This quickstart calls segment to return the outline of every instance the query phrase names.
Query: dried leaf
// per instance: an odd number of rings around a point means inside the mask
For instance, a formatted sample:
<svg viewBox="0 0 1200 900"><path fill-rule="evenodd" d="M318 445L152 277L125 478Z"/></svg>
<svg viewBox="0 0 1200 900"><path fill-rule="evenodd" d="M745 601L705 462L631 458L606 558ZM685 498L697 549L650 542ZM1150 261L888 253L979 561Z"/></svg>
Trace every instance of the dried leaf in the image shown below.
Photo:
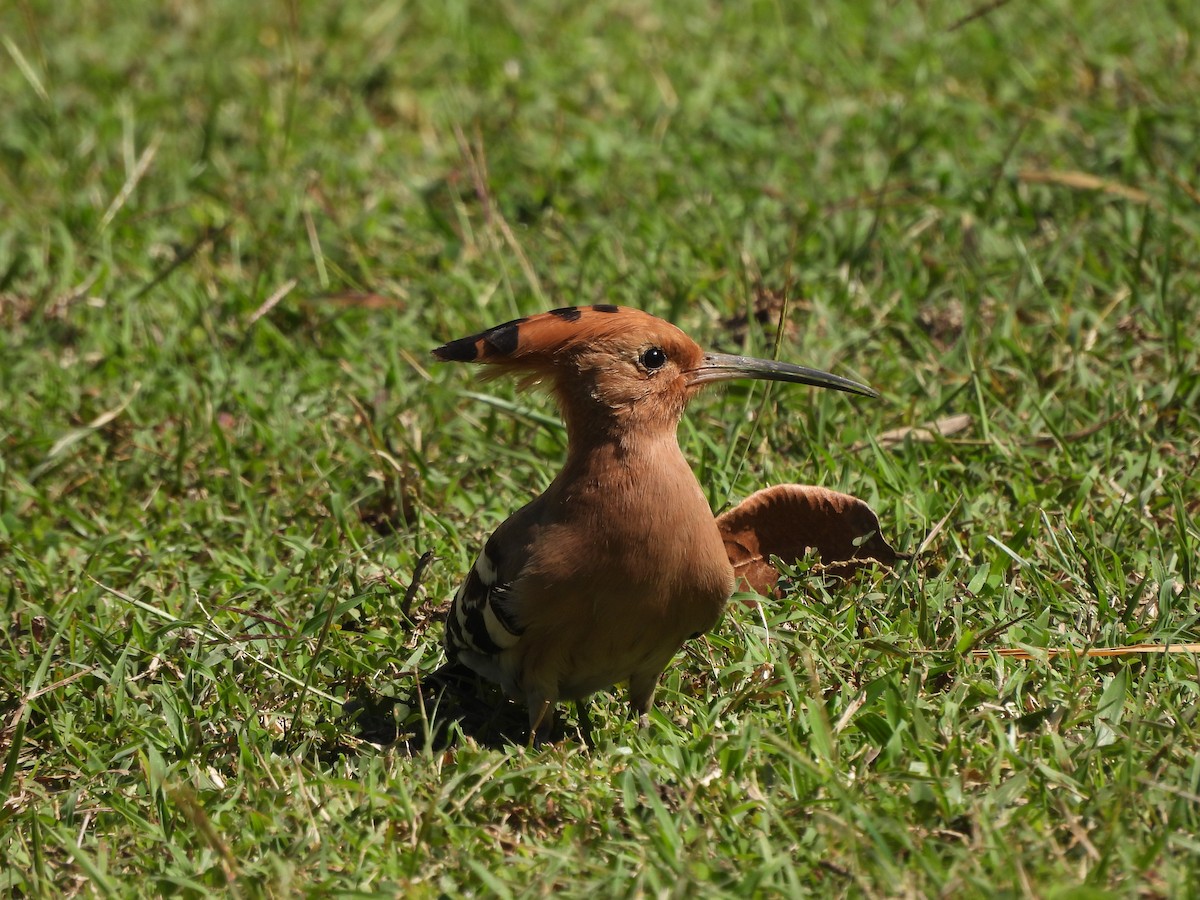
<svg viewBox="0 0 1200 900"><path fill-rule="evenodd" d="M771 562L773 556L787 563L802 558L809 549L816 549L825 565L848 563L833 570L852 571L869 561L890 565L906 557L893 549L881 536L878 518L867 504L855 497L816 486L785 484L760 490L716 519L740 587L744 585L761 594L773 593L780 574Z"/></svg>
<svg viewBox="0 0 1200 900"><path fill-rule="evenodd" d="M929 443L946 438L970 427L973 420L971 414L954 414L920 426L908 426L883 432L875 437L875 443L882 448L891 448L903 445L907 441L918 443ZM858 452L871 446L870 442L864 441L851 446L850 452Z"/></svg>
<svg viewBox="0 0 1200 900"><path fill-rule="evenodd" d="M940 437L947 437L968 428L973 420L971 414L956 414L939 419L925 426L909 426L882 433L876 438L879 445L886 447L902 443L907 439L917 442L931 442Z"/></svg>

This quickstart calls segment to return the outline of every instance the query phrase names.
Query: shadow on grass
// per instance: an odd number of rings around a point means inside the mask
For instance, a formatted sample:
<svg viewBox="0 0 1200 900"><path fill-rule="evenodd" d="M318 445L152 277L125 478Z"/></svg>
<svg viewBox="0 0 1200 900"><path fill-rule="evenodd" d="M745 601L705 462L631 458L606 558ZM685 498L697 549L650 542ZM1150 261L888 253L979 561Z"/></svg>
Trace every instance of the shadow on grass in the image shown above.
<svg viewBox="0 0 1200 900"><path fill-rule="evenodd" d="M484 747L498 749L508 745L525 745L529 743L528 713L524 707L505 697L498 688L457 663L448 663L417 682L408 696L398 697L361 693L343 706L343 713L357 728L358 737L368 742L412 753L447 749L465 737ZM555 743L574 735L574 728L564 727L560 715L546 740Z"/></svg>

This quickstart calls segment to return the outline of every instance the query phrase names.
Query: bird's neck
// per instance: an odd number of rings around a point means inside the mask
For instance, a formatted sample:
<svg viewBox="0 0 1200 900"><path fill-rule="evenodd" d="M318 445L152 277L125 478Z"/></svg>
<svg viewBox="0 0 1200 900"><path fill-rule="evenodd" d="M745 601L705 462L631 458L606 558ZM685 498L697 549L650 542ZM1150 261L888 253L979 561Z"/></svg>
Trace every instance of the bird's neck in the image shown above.
<svg viewBox="0 0 1200 900"><path fill-rule="evenodd" d="M567 459L563 469L546 492L545 508L589 523L588 527L597 533L637 535L624 542L631 545L643 540L654 542L656 530L712 526L712 513L695 475L680 450L673 426L633 434L628 432L582 441L570 435Z"/></svg>
<svg viewBox="0 0 1200 900"><path fill-rule="evenodd" d="M590 538L587 550L595 567L631 583L653 582L666 593L685 588L688 596L717 596L722 604L732 583L728 560L706 496L679 447L673 425L635 434L627 432L600 440L570 442L566 465L534 507L547 524L568 522ZM651 574L643 570L652 559Z"/></svg>
<svg viewBox="0 0 1200 900"><path fill-rule="evenodd" d="M568 452L564 472L569 472L575 476L597 476L608 470L619 471L639 468L650 474L664 467L678 469L681 464L687 468L676 438L677 421L640 422L634 427L626 427L623 423L601 422L593 419L585 423L573 423L568 420Z"/></svg>

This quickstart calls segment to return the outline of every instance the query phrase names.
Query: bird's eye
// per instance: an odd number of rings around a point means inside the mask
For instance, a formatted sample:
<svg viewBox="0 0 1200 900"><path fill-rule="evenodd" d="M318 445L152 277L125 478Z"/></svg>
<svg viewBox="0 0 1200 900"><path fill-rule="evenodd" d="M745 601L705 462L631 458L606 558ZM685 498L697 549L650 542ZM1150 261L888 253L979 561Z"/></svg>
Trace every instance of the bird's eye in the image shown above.
<svg viewBox="0 0 1200 900"><path fill-rule="evenodd" d="M664 350L659 347L651 347L642 352L639 362L644 368L650 371L658 370L667 363L667 356Z"/></svg>

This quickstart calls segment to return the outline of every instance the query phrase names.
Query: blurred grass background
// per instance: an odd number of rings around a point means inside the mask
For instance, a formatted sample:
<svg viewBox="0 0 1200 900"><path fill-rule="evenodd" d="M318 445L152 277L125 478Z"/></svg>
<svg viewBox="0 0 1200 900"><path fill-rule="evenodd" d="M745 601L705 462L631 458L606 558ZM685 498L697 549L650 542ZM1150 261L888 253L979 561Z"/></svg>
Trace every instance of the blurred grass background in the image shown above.
<svg viewBox="0 0 1200 900"><path fill-rule="evenodd" d="M984 647L1074 648L1198 640L1200 385L1196 332L1200 214L1199 8L1187 3L1012 3L392 2L342 4L13 0L0 11L0 732L0 886L15 896L177 893L455 895L1187 896L1196 889L1200 790L1196 656L971 660L964 651ZM633 732L618 696L595 698L600 747L479 748L412 755L361 740L341 701L397 695L440 662L438 613L491 529L553 477L565 438L547 401L430 361L430 347L518 315L568 303L623 302L674 320L709 347L769 354L785 298L783 358L860 377L886 394L874 404L797 390L732 387L695 403L680 438L718 512L768 482L820 483L867 499L914 565L828 588L802 566L785 600L733 606L718 632L689 648L665 678L652 728ZM411 618L400 607L419 555L436 553ZM953 416L968 426L945 437L884 439Z"/></svg>

